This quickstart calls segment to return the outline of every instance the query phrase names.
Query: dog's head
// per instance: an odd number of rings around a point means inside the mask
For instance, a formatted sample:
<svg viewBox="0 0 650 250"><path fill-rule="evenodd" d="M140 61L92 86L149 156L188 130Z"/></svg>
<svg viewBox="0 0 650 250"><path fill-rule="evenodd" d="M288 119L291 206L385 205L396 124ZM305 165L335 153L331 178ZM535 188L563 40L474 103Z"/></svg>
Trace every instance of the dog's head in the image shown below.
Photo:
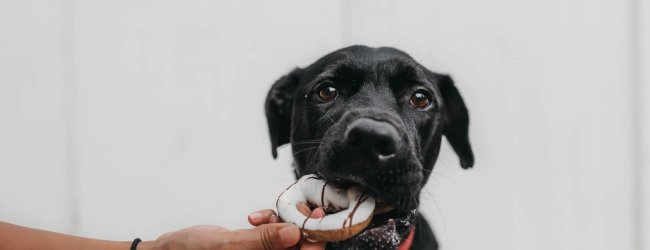
<svg viewBox="0 0 650 250"><path fill-rule="evenodd" d="M404 52L391 48L371 48L363 46L351 46L328 54L304 69L298 68L276 81L269 93L266 102L266 112L271 139L273 157L277 156L276 147L291 142L296 166L295 172L297 176L314 173L328 180L361 185L373 192L377 200L395 207L395 216L403 216L418 207L420 191L427 181L438 156L441 140L444 135L460 158L460 165L464 168L472 167L474 159L468 136L468 111L450 76L435 73L422 66Z"/></svg>

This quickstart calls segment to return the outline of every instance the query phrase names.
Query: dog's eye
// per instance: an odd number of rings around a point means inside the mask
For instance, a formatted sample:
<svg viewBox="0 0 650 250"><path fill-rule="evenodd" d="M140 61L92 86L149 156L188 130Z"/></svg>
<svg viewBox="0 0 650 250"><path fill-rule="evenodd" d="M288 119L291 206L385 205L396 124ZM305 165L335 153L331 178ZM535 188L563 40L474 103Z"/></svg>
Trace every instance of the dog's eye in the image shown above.
<svg viewBox="0 0 650 250"><path fill-rule="evenodd" d="M339 94L337 90L333 87L328 85L327 86L321 87L319 91L319 96L322 100L326 101L330 101L335 99Z"/></svg>
<svg viewBox="0 0 650 250"><path fill-rule="evenodd" d="M430 105L431 99L429 95L426 91L422 90L418 90L410 97L410 102L412 106L418 109L424 109L428 107Z"/></svg>

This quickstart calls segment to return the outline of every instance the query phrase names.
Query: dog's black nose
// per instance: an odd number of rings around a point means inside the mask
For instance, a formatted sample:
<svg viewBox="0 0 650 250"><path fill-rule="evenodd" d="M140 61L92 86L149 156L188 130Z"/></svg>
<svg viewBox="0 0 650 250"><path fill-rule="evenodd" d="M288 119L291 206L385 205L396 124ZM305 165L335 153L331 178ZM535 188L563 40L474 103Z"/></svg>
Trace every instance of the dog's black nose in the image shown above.
<svg viewBox="0 0 650 250"><path fill-rule="evenodd" d="M348 125L345 135L345 139L348 145L359 148L362 150L372 152L377 154L380 156L389 156L396 153L400 145L400 137L396 128L388 122L379 121L367 118L359 118Z"/></svg>

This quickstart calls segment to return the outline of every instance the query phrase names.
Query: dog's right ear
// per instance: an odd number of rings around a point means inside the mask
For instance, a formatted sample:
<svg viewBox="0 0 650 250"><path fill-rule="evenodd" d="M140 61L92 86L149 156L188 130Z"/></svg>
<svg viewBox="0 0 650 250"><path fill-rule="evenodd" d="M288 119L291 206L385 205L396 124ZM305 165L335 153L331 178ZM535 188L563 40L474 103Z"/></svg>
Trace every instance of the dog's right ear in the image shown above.
<svg viewBox="0 0 650 250"><path fill-rule="evenodd" d="M468 135L469 117L467 108L458 90L455 86L454 81L447 75L438 75L438 85L445 103L446 111L444 134L452 147L459 157L461 165L464 169L471 168L474 164L474 155L470 144Z"/></svg>
<svg viewBox="0 0 650 250"><path fill-rule="evenodd" d="M299 68L296 68L288 74L282 77L275 82L268 93L265 104L265 108L269 130L273 157L277 159L277 147L290 142L290 138L292 107L295 93L298 87L303 70Z"/></svg>

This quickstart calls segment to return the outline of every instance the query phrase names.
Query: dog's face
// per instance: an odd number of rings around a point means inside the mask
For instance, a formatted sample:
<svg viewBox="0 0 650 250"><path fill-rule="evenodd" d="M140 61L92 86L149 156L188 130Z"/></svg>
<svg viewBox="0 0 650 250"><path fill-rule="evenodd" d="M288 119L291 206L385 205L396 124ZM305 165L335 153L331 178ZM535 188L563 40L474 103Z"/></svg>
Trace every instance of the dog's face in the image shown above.
<svg viewBox="0 0 650 250"><path fill-rule="evenodd" d="M472 167L474 160L468 137L468 116L466 106L449 76L434 73L419 64L404 52L390 48L371 48L363 46L353 46L330 53L305 69L296 69L277 81L269 92L266 102L266 112L271 136L273 156L277 156L276 147L291 141L297 176L313 173L327 180L338 182L342 185L355 184L363 186L374 193L377 201L394 207L395 211L389 216L393 221L373 222L370 227L382 227L401 217L412 217L411 213L418 205L420 191L425 184L437 159L442 137L446 136L459 157L463 168Z"/></svg>

